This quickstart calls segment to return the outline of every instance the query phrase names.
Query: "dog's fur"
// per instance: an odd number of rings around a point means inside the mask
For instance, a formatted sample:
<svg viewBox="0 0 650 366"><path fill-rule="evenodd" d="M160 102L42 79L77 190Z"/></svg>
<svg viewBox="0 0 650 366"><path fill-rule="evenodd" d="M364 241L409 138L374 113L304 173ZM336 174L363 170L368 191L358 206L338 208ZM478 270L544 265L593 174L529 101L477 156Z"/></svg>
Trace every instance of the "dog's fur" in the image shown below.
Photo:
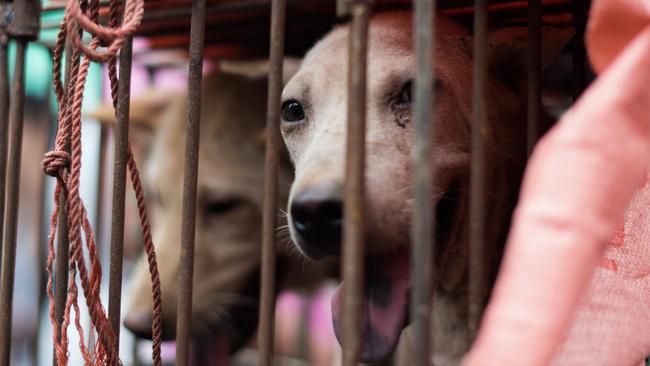
<svg viewBox="0 0 650 366"><path fill-rule="evenodd" d="M260 210L262 199L259 188L262 181L264 146L264 108L266 96L266 84L263 77L249 78L214 71L204 79L202 97L205 103L202 111L199 164L196 247L193 306L194 334L213 332L229 323L229 311L238 306L255 319L255 303L249 296L255 295L255 288L246 290L247 285L256 283L259 260ZM143 171L160 271L163 300L163 331L165 338L174 338L176 321L178 258L180 251L180 227L182 207L184 132L186 113L185 95L179 95L172 103L156 131ZM137 267L131 287L131 305L128 311L125 324L137 333L147 335L151 317L150 286L146 261L142 258ZM283 178L288 179L289 173L283 168ZM240 324L231 324L234 330L241 329Z"/></svg>
<svg viewBox="0 0 650 366"><path fill-rule="evenodd" d="M259 281L262 192L264 173L266 87L268 67L266 62L240 62L220 62L219 67L204 78L202 97L203 101L199 155L198 197L193 306L193 334L202 337L227 339L231 350L235 350L250 338L257 325ZM134 120L143 130L150 130L152 137L146 139L146 133L140 134L138 147L144 157L142 168L154 241L157 251L163 301L163 336L168 339L174 338L176 321L178 259L180 251L180 226L182 214L184 131L186 116L186 93L157 93L132 101ZM130 305L126 312L125 325L137 335L150 338L152 316L151 287L146 260L142 257L130 282ZM311 266L307 272L302 259L289 257L283 241L278 247L280 286L311 287L332 272L332 264ZM280 164L280 200L286 202L291 174L290 164L286 158ZM297 62L288 59L285 63L285 80L296 71Z"/></svg>
<svg viewBox="0 0 650 366"><path fill-rule="evenodd" d="M466 297L468 198L471 140L472 90L472 37L466 29L446 19L436 19L434 111L434 131L432 160L436 168L433 198L437 213L437 280L435 284L435 365L456 364L468 346L470 336L467 331ZM409 245L409 234L413 203L411 154L414 135L410 103L401 105L398 101L415 72L410 13L401 12L377 15L370 21L367 70L366 196L367 254L369 258L397 252ZM295 168L295 180L291 189L289 207L302 192L311 189L324 189L333 198L341 200L344 179L347 102L347 77L348 27L342 25L329 33L308 52L298 72L284 88L283 102L297 101L303 106L305 118L298 122L283 121L283 135ZM485 244L487 267L494 276L515 200L525 160L525 94L526 48L525 29L511 29L493 31L489 36L489 79L487 85L487 124L483 132L486 144L485 161L487 167ZM571 36L567 32L546 31L544 39L543 61L547 64ZM308 254L308 244L296 230L290 217L292 237L300 250Z"/></svg>

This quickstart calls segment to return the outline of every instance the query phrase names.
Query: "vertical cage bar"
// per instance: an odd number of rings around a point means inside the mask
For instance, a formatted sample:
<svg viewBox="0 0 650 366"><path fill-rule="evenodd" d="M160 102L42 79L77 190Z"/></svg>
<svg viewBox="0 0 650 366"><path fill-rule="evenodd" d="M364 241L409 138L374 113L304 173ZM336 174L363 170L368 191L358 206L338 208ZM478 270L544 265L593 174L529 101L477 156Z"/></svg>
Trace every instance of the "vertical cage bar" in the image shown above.
<svg viewBox="0 0 650 366"><path fill-rule="evenodd" d="M69 278L69 242L68 235L69 231L68 218L67 201L63 193L59 199L58 206L59 208L57 230L57 242L56 247L54 295L55 295L55 319L58 332L58 337L57 341L60 341L61 335L61 327L63 322L65 305L67 298L67 294ZM65 49L64 84L64 93L63 100L67 100L68 83L71 82L71 74L75 73L72 60L74 59L71 42L67 41ZM70 154L70 140L66 136L65 149ZM53 349L53 365L57 365L56 353ZM55 140L56 132L56 126L53 132L53 141Z"/></svg>
<svg viewBox="0 0 650 366"><path fill-rule="evenodd" d="M107 125L101 122L100 129L99 156L97 160L98 164L98 184L96 196L96 214L94 220L96 237L99 245L99 252L102 253L105 248L105 244L101 241L105 234L105 226L102 218L104 214L106 202L104 202L104 196L106 188L106 163L108 144L108 137L109 129Z"/></svg>
<svg viewBox="0 0 650 366"><path fill-rule="evenodd" d="M359 360L362 333L361 320L363 301L363 293L365 242L365 214L364 195L366 98L367 41L370 12L370 3L362 0L348 4L352 19L350 27L348 73L348 117L346 151L343 244L343 317L342 321L343 337L343 366L356 366Z"/></svg>
<svg viewBox="0 0 650 366"><path fill-rule="evenodd" d="M59 200L59 207L57 233L56 255L55 268L55 319L58 332L57 340L61 341L61 330L64 318L65 304L67 300L67 295L69 276L69 245L68 234L69 232L67 202L62 195ZM57 366L56 352L53 352L53 365Z"/></svg>
<svg viewBox="0 0 650 366"><path fill-rule="evenodd" d="M201 107L201 90L204 38L205 20L205 0L192 0L191 25L189 53L188 92L188 109L186 129L183 198L180 262L178 284L177 332L176 365L181 366L187 366L189 362L190 344L192 317L192 303L196 214L199 142Z"/></svg>
<svg viewBox="0 0 650 366"><path fill-rule="evenodd" d="M528 3L528 36L529 40L528 57L528 86L527 127L527 153L529 157L538 139L541 111L541 28L541 0L530 0Z"/></svg>
<svg viewBox="0 0 650 366"><path fill-rule="evenodd" d="M43 318L41 312L47 301L47 295L46 286L48 276L46 270L46 244L49 231L49 215L46 211L46 204L49 196L45 176L43 175L39 177L39 197L36 212L38 212L37 226L37 239L35 243L35 251L34 255L36 259L38 275L37 280L37 310L33 335L30 343L31 349L31 361L33 365L39 365L40 332L43 322ZM47 151L53 140L53 136L51 132L53 130L54 120L49 112L49 106L51 105L50 92L46 98L44 107L48 111L47 118L42 127L47 131L47 135L43 140L43 144L40 149L43 152Z"/></svg>
<svg viewBox="0 0 650 366"><path fill-rule="evenodd" d="M585 0L572 0L572 9L573 25L575 32L575 34L572 45L573 73L573 101L577 100L585 88L586 82L586 52L584 43L585 27L586 27Z"/></svg>
<svg viewBox="0 0 650 366"><path fill-rule="evenodd" d="M470 209L469 286L468 292L469 302L468 317L470 334L473 336L477 331L482 312L486 285L484 262L485 194L485 176L484 143L483 137L487 114L486 109L487 92L486 87L487 80L488 22L487 0L475 0L474 17L473 83L471 145Z"/></svg>
<svg viewBox="0 0 650 366"><path fill-rule="evenodd" d="M8 144L9 122L9 87L8 64L8 37L5 25L0 25L0 208L4 208L5 204L6 178ZM4 227L4 210L0 209L0 239L3 237ZM8 10L8 6L5 0L0 3L0 10L2 17Z"/></svg>
<svg viewBox="0 0 650 366"><path fill-rule="evenodd" d="M62 194L58 203L59 207L57 233L56 255L55 268L55 319L58 332L58 342L61 338L61 329L64 317L65 304L67 300L67 294L69 277L69 263L68 216L67 201ZM53 352L53 364L57 366L56 356L56 352Z"/></svg>
<svg viewBox="0 0 650 366"><path fill-rule="evenodd" d="M268 88L266 126L267 133L265 167L263 218L262 229L261 286L258 342L259 352L259 359L258 364L262 366L271 366L274 343L275 283L276 262L275 264L278 188L278 168L280 157L281 140L279 122L279 110L281 101L285 29L286 0L273 0L271 12L270 47L270 68Z"/></svg>
<svg viewBox="0 0 650 366"><path fill-rule="evenodd" d="M114 348L119 355L120 322L123 260L125 209L126 170L128 154L129 116L132 49L132 39L130 36L121 49L119 57L119 77L117 99L115 139L115 148L113 185L111 239L109 275L109 319L115 338Z"/></svg>
<svg viewBox="0 0 650 366"><path fill-rule="evenodd" d="M14 73L11 94L11 103L9 109L9 117L10 135L7 175L9 179L7 183L7 197L5 209L5 216L2 258L2 265L0 297L0 365L10 365L11 339L12 306L14 282L17 227L17 222L19 203L18 199L20 188L20 171L22 143L24 100L24 84L25 80L24 67L27 41L19 38L16 42L16 53Z"/></svg>
<svg viewBox="0 0 650 366"><path fill-rule="evenodd" d="M434 169L432 165L432 137L433 131L432 120L433 92L433 71L434 43L433 30L435 6L435 0L415 0L413 11L413 40L416 58L416 76L414 84L414 97L413 114L415 118L415 142L413 154L414 180L414 211L412 231L412 240L413 244L411 260L412 280L411 303L411 318L414 328L415 365L426 366L430 365L431 335L431 321L432 291L431 285L434 245L433 223L435 219L432 198L432 184L434 180Z"/></svg>

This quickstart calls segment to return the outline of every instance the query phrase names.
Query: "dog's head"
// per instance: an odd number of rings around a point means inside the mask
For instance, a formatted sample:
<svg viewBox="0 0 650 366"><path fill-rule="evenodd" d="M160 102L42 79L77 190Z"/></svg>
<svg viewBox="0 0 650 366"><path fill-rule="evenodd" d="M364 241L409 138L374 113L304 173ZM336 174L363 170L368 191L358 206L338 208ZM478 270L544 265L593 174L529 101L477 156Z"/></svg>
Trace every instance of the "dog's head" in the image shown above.
<svg viewBox="0 0 650 366"><path fill-rule="evenodd" d="M411 13L401 12L377 15L370 22L368 46L366 115L367 119L365 188L367 221L366 316L363 359L370 361L384 356L392 350L405 323L409 282L409 232L413 206L411 157L414 134L411 109L411 86L415 76L415 60L412 46ZM337 27L308 52L297 73L283 90L282 132L295 168L295 179L289 198L289 217L292 238L301 252L312 259L339 255L341 239L347 108L348 27ZM436 170L433 197L436 213L437 259L445 265L440 274L442 286L453 287L462 278L466 263L465 235L467 194L471 144L472 40L468 30L448 20L436 19L434 106L434 131L432 160ZM490 220L486 230L489 255L493 254L506 229L525 158L525 129L524 90L521 81L525 74L526 41L520 28L493 32L490 36L488 95L488 124L483 132L486 140L486 160L489 176L486 189L489 197L486 214ZM546 36L545 59L558 52L568 37ZM337 328L340 303L337 296L334 300L335 324Z"/></svg>
<svg viewBox="0 0 650 366"><path fill-rule="evenodd" d="M232 348L236 348L252 334L257 324L262 198L265 146L265 116L268 67L264 68L265 63L222 63L218 70L206 76L203 81L198 187L193 300L193 335L206 337L214 333L226 334ZM170 100L166 111L157 123L147 157L143 165L143 177L152 224L152 233L157 252L163 302L163 336L171 340L175 335L178 294L177 282L179 261L182 213L183 162L185 139L186 97L183 93ZM137 265L131 285L130 303L124 325L139 336L150 337L152 316L151 288L146 257L142 257ZM281 163L280 178L284 183L292 180L288 161ZM285 62L287 74L296 69L297 62ZM280 196L286 198L288 189L281 189Z"/></svg>

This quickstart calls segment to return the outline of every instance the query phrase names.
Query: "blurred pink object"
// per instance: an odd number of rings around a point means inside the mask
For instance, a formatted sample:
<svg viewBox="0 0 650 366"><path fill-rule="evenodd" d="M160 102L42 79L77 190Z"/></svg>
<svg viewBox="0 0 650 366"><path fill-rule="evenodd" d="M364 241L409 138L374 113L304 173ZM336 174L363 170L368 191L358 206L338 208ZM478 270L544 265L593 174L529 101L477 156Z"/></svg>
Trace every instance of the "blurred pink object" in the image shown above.
<svg viewBox="0 0 650 366"><path fill-rule="evenodd" d="M309 334L308 340L310 357L310 365L315 366L323 366L332 365L335 354L335 350L338 344L332 325L332 312L331 306L332 298L338 288L338 284L334 281L330 281L322 284L313 297L309 309L309 322L308 326Z"/></svg>
<svg viewBox="0 0 650 366"><path fill-rule="evenodd" d="M519 205L516 211L503 265L477 339L462 365L639 365L650 352L650 189L646 183L650 159L650 0L593 0L586 40L591 63L600 76L578 102L536 147L525 176Z"/></svg>
<svg viewBox="0 0 650 366"><path fill-rule="evenodd" d="M283 355L297 355L300 351L300 341L302 326L304 319L304 309L308 304L308 300L305 296L293 291L285 291L279 295L276 301L275 322L275 348L277 353Z"/></svg>
<svg viewBox="0 0 650 366"><path fill-rule="evenodd" d="M298 358L307 356L309 365L316 366L324 366L331 365L333 360L337 343L332 326L331 299L338 285L334 282L324 281L312 294L301 294L289 291L283 292L277 299L275 323L276 354Z"/></svg>

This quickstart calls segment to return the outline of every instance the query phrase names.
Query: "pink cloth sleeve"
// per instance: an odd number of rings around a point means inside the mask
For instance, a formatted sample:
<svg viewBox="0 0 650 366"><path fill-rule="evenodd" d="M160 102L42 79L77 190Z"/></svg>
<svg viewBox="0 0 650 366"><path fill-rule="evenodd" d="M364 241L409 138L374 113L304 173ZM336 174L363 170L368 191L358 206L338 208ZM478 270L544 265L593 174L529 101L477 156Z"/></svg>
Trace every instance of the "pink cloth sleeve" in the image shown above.
<svg viewBox="0 0 650 366"><path fill-rule="evenodd" d="M644 185L650 161L650 9L648 0L598 0L593 2L587 39L591 59L600 76L577 103L539 144L535 150L524 178L520 202L516 210L503 264L476 341L462 364L466 366L487 365L636 365L650 350L650 328L650 323L639 318L650 318L650 306L629 307L650 303L650 283L644 282L650 265L648 244L642 235L625 237L626 222L619 231L619 245L612 249L609 245L621 221L632 198ZM644 188L637 196L636 205L641 211L650 209ZM629 225L647 227L649 223L642 214ZM616 322L621 317L636 320L636 326ZM610 344L609 355L598 343ZM632 284L624 280L637 279Z"/></svg>

